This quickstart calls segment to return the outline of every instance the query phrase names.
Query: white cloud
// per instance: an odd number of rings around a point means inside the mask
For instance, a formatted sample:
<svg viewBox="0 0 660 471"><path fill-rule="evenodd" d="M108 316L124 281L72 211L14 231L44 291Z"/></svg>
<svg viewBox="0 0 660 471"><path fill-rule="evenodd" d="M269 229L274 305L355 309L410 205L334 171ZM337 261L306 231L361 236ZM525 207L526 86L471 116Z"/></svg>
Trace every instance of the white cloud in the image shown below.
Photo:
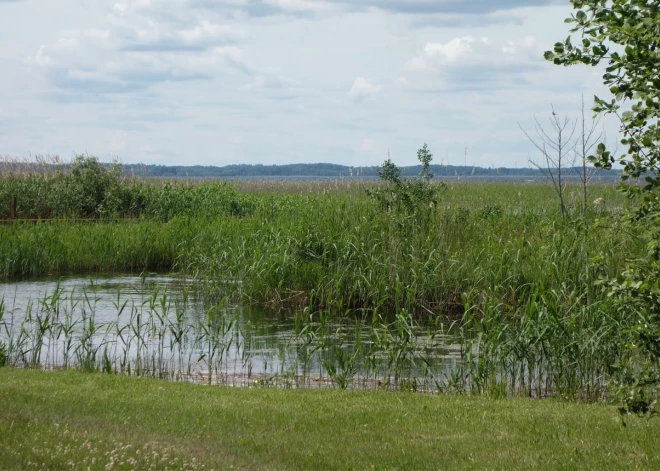
<svg viewBox="0 0 660 471"><path fill-rule="evenodd" d="M529 35L520 39L497 42L487 37L462 36L454 38L445 43L428 42L420 52L407 64L407 68L413 71L435 69L448 66L460 67L468 65L490 65L537 62L542 61L541 54L543 49L534 36Z"/></svg>
<svg viewBox="0 0 660 471"><path fill-rule="evenodd" d="M131 28L125 26L121 48L125 50L148 51L201 51L209 49L215 46L234 43L242 37L242 32L229 25L217 24L203 20L196 24L173 27L169 24L149 22L149 24Z"/></svg>
<svg viewBox="0 0 660 471"><path fill-rule="evenodd" d="M28 64L34 64L40 66L48 66L52 64L52 59L46 54L44 50L44 46L41 46L35 55L29 57L25 59Z"/></svg>
<svg viewBox="0 0 660 471"><path fill-rule="evenodd" d="M348 94L352 99L357 100L361 100L367 97L373 96L381 91L382 87L375 84L363 77L357 77L354 82Z"/></svg>
<svg viewBox="0 0 660 471"><path fill-rule="evenodd" d="M68 61L74 56L82 53L85 55L81 59L86 62L95 58L91 53L93 49L95 55L103 50L107 51L110 44L111 35L109 31L91 28L89 29L81 29L68 31L60 33L58 40L54 44L40 46L36 53L26 59L26 63L41 66L66 66Z"/></svg>
<svg viewBox="0 0 660 471"><path fill-rule="evenodd" d="M436 155L448 155L451 162L463 162L466 143L470 150L469 160L488 165L497 155L526 154L527 144L516 123L543 113L552 102L560 113L573 113L581 94L591 96L601 80L595 68L556 68L543 61L541 53L568 32L562 21L571 11L565 0L557 7L539 7L553 0L409 0L101 0L96 2L32 0L12 3L0 13L0 57L10 74L0 74L0 101L5 112L0 116L0 154L44 153L70 155L72 150L85 151L107 158L117 154L125 162L140 161L169 164L281 163L330 161L355 165L378 164L390 149L398 165L416 164L415 151L425 141Z"/></svg>
<svg viewBox="0 0 660 471"><path fill-rule="evenodd" d="M478 50L480 45L489 46L492 42L487 38L483 37L479 40L471 36L454 38L446 44L438 43L427 43L424 49L424 55L427 57L438 57L442 62L451 63L457 62L465 58L466 56L473 55L475 51L475 42Z"/></svg>
<svg viewBox="0 0 660 471"><path fill-rule="evenodd" d="M468 35L453 38L445 42L429 42L404 66L407 74L397 81L410 90L443 92L489 92L491 96L496 91L513 88L528 87L538 82L551 66L543 58L543 44L531 35L524 36L518 39L508 40L483 36Z"/></svg>
<svg viewBox="0 0 660 471"><path fill-rule="evenodd" d="M242 50L233 44L242 34L232 26L217 24L204 20L198 22L177 24L145 18L140 14L141 9L151 5L151 1L144 0L137 2L116 4L114 9L122 15L110 15L111 20L107 25L108 29L89 28L60 33L59 37L54 43L41 46L34 55L27 59L26 63L44 68L47 72L47 76L55 88L69 92L74 90L81 95L90 94L96 96L146 90L159 83L209 79L233 71L251 75L253 71L252 66L244 60Z"/></svg>

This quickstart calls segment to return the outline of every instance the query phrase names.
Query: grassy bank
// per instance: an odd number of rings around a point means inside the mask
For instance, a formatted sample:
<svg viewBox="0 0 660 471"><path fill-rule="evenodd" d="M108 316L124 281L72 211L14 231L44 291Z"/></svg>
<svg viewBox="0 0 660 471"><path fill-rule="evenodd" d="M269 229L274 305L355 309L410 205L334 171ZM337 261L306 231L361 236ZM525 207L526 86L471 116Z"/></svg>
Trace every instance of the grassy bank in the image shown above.
<svg viewBox="0 0 660 471"><path fill-rule="evenodd" d="M45 372L0 368L0 469L151 469L258 469L649 469L660 468L660 421L630 418L624 428L614 407L519 399L503 400L460 396L443 397L396 393L254 389L229 389L75 372Z"/></svg>

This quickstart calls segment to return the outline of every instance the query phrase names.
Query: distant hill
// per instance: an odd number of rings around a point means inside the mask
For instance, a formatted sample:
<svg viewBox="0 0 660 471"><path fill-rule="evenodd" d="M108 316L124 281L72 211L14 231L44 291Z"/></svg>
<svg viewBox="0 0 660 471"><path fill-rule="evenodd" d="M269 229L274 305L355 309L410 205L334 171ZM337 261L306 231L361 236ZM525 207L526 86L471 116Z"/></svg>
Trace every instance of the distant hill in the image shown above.
<svg viewBox="0 0 660 471"><path fill-rule="evenodd" d="M125 174L143 177L170 178L210 178L233 179L258 178L295 178L299 179L312 178L348 178L371 179L378 178L379 166L357 167L325 163L312 164L264 165L251 165L245 164L222 166L174 166L131 164L123 164L122 169ZM541 171L535 168L482 168L484 167L431 165L430 169L437 178L445 178L456 179L460 178L486 180L506 180L545 179ZM590 169L594 174L594 179L602 181L616 181L619 177L619 172ZM401 167L403 177L413 177L421 171L421 165ZM563 174L568 178L577 178L580 168L566 168Z"/></svg>

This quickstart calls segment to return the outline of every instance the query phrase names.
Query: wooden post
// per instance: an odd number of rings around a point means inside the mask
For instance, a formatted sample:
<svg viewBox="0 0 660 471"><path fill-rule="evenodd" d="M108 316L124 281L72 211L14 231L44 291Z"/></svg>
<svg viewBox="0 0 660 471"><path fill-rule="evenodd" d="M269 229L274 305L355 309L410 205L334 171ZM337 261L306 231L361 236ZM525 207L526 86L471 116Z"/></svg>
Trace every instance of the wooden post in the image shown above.
<svg viewBox="0 0 660 471"><path fill-rule="evenodd" d="M12 219L16 219L17 213L17 197L15 196L14 195L11 199L11 205L10 218Z"/></svg>

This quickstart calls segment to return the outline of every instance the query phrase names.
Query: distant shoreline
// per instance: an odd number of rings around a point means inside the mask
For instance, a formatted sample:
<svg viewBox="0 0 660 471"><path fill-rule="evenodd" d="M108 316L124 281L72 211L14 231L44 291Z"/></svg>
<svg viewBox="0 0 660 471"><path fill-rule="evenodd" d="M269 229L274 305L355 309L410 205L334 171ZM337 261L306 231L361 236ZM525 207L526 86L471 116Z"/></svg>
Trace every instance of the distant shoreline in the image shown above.
<svg viewBox="0 0 660 471"><path fill-rule="evenodd" d="M254 179L321 180L336 179L373 181L378 179L379 166L361 167L353 167L331 164L250 165L206 166L177 166L126 164L121 166L124 174L142 177L179 178L206 178L234 180ZM455 166L431 165L430 169L436 179L456 181L547 181L546 177L541 170L534 168L488 168L468 166ZM620 172L616 170L609 171L589 168L592 181L615 182L619 180ZM563 174L567 181L578 180L581 168L577 167L563 168ZM402 177L412 177L419 173L421 166L401 167Z"/></svg>
<svg viewBox="0 0 660 471"><path fill-rule="evenodd" d="M122 175L147 178L198 179L247 180L291 180L295 181L328 180L374 181L379 179L380 166L356 167L335 164L323 163L273 165L260 165L238 164L223 166L187 166L144 164L120 164ZM484 182L541 182L548 181L547 170L528 167L522 168L487 168L475 166L461 166L431 165L430 169L436 180ZM54 171L58 168L68 168L70 164L66 162L29 162L16 160L0 162L0 170L17 171L24 173L38 173ZM620 181L620 170L605 170L589 167L587 170L591 183L599 182L604 183ZM562 176L567 182L580 181L581 167L567 167L562 169ZM414 177L422 170L420 165L400 167L402 177ZM106 167L112 163L104 163Z"/></svg>

